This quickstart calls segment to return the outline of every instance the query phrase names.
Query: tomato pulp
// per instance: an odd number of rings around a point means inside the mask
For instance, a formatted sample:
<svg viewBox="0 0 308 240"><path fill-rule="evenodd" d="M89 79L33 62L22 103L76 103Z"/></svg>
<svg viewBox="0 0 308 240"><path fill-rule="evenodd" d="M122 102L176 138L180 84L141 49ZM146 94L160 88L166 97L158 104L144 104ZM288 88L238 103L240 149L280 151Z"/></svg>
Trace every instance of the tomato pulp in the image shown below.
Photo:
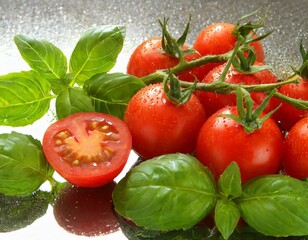
<svg viewBox="0 0 308 240"><path fill-rule="evenodd" d="M84 187L95 187L103 185L110 182L121 172L125 165L129 156L132 144L131 135L127 127L123 121L113 116L104 113L86 112L73 114L54 123L49 126L46 131L43 138L43 149L47 159L51 166L66 180L74 185Z"/></svg>

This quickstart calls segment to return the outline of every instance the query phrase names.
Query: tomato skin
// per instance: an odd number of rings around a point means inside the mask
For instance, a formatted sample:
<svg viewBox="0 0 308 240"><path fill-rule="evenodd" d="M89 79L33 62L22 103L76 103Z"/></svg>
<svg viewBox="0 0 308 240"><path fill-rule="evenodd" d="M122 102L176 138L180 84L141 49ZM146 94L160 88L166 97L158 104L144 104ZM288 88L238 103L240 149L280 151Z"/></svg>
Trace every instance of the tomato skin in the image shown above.
<svg viewBox="0 0 308 240"><path fill-rule="evenodd" d="M233 84L243 84L247 85L258 84L277 83L278 81L277 77L269 70L263 70L259 72L252 74L245 74L240 72L236 70L231 66L225 78L225 82ZM207 116L210 116L218 110L226 106L236 106L236 98L235 93L225 94L219 94L212 92L198 91L196 94L202 105L204 106ZM226 65L226 63L218 66L208 73L202 81L204 83L210 83L218 81ZM256 106L260 105L263 101L267 94L260 92L252 92L251 96ZM279 104L279 100L272 98L269 103L264 112L268 112L276 108ZM259 66L264 64L256 62L255 65Z"/></svg>
<svg viewBox="0 0 308 240"><path fill-rule="evenodd" d="M304 117L295 124L290 130L286 136L285 140L285 144L283 162L284 167L287 174L295 178L302 179L308 177L308 117Z"/></svg>
<svg viewBox="0 0 308 240"><path fill-rule="evenodd" d="M306 116L308 116L308 110L300 110L293 106L283 101L282 100L282 105L274 115L274 118L278 121L279 121L283 129L287 131L291 129L292 126L302 118ZM282 86L277 90L281 93L289 97L296 98L294 99L308 100L308 79L305 79L299 76L300 80L298 84L293 83L291 84L287 84Z"/></svg>
<svg viewBox="0 0 308 240"><path fill-rule="evenodd" d="M139 77L139 78L153 73L158 70L162 70L174 67L179 63L179 59L171 56L163 52L161 41L161 38L150 38L141 43L134 51L130 57L127 67L127 73L134 76ZM201 81L205 74L203 66L191 69L179 74L179 79L192 82L194 81L194 75ZM187 55L184 57L186 61L191 61L197 58L201 58L201 55L197 53ZM183 49L187 49L187 46L183 46Z"/></svg>
<svg viewBox="0 0 308 240"><path fill-rule="evenodd" d="M190 100L185 104L178 106L168 101L163 89L163 85L160 83L151 85L145 87L135 94L128 104L125 114L124 119L132 135L133 143L133 148L136 153L143 158L147 159L164 154L180 152L185 153L192 153L194 150L197 136L202 125L206 119L206 115L202 106L194 94L192 95Z"/></svg>
<svg viewBox="0 0 308 240"><path fill-rule="evenodd" d="M221 116L221 114L232 114L237 115L237 108L234 106L230 107L225 107L209 117L202 127L197 142L196 155L200 162L209 167L213 172L217 180L231 162L236 161L240 168L242 181L243 183L257 176L276 173L280 169L283 143L283 137L281 132L275 121L270 118L266 120L261 128L249 134L244 129L241 125L232 119L225 116Z"/></svg>
<svg viewBox="0 0 308 240"><path fill-rule="evenodd" d="M45 156L50 164L65 180L74 185L82 187L97 187L110 182L122 171L128 159L132 144L131 135L127 127L123 121L109 114L93 112L81 112L73 114L50 125L45 132L42 143ZM98 130L95 123L103 124ZM108 124L107 129L101 130Z"/></svg>
<svg viewBox="0 0 308 240"><path fill-rule="evenodd" d="M221 22L219 23L214 23L211 25L207 26L202 30L196 38L193 47L196 50L203 56L209 55L213 55L226 53L230 51L234 48L237 39L232 33L236 25L228 23ZM264 63L265 59L263 47L259 41L251 44L254 48L257 54L257 61ZM222 63L206 63L205 75L206 74L215 67Z"/></svg>

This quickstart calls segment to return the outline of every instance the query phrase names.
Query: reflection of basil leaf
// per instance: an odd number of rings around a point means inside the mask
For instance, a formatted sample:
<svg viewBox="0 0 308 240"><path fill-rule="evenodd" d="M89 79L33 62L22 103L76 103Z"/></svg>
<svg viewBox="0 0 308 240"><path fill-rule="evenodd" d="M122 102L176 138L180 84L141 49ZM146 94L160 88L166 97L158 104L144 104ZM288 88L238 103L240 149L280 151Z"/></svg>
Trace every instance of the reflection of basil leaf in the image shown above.
<svg viewBox="0 0 308 240"><path fill-rule="evenodd" d="M47 41L43 40L38 40L29 36L23 35L16 35L14 38L15 43L17 46L23 59L27 62L32 69L38 72L45 78L48 80L59 79L65 75L67 70L67 60L65 56L60 49L55 46L51 43Z"/></svg>
<svg viewBox="0 0 308 240"><path fill-rule="evenodd" d="M272 176L266 176L255 179L249 182L243 186L243 195L237 200L237 204L241 213L241 215L248 224L259 232L272 236L297 236L308 235L308 183L283 175L274 175Z"/></svg>
<svg viewBox="0 0 308 240"><path fill-rule="evenodd" d="M83 90L84 89L78 88L67 88L58 95L56 101L56 110L58 119L61 119L70 115L74 113L81 112L95 112L94 107L92 104L91 98L87 96Z"/></svg>
<svg viewBox="0 0 308 240"><path fill-rule="evenodd" d="M122 49L124 40L125 32L125 28L122 26L118 26L106 25L104 26L96 27L89 29L82 35L74 49L71 56L70 61L70 72L74 73L75 77L74 81L80 85L86 80L98 73L107 72L115 65L116 61L118 55Z"/></svg>
<svg viewBox="0 0 308 240"><path fill-rule="evenodd" d="M87 93L91 98L94 104L96 112L104 112L118 117L122 119L127 105L132 96L140 89L145 86L143 82L139 79L133 76L128 75L120 73L112 73L110 74L105 73L101 74L97 74L90 79L85 82L84 88Z"/></svg>
<svg viewBox="0 0 308 240"><path fill-rule="evenodd" d="M53 170L45 159L40 142L31 136L15 132L10 133L12 134L0 134L0 192L9 195L21 196L30 194L38 189L46 180L52 176Z"/></svg>
<svg viewBox="0 0 308 240"><path fill-rule="evenodd" d="M39 218L45 214L47 210L49 201L49 193L41 191L36 192L26 196L21 197L13 196L7 196L3 194L0 194L0 232L8 232L20 229L25 227L28 225L32 224L35 220Z"/></svg>
<svg viewBox="0 0 308 240"><path fill-rule="evenodd" d="M37 73L33 71L29 71L27 72L11 73L6 75L0 76L0 125L15 126L22 126L30 124L39 119L48 111L51 98L50 91L51 87L49 82L43 78Z"/></svg>
<svg viewBox="0 0 308 240"><path fill-rule="evenodd" d="M131 220L139 226L142 226L150 229L163 230L188 229L192 227L202 219L214 208L216 201L216 190L212 176L207 169L196 159L190 155L180 154L170 154L157 157L142 163L131 170L117 185L113 193L113 199L116 211L121 215Z"/></svg>

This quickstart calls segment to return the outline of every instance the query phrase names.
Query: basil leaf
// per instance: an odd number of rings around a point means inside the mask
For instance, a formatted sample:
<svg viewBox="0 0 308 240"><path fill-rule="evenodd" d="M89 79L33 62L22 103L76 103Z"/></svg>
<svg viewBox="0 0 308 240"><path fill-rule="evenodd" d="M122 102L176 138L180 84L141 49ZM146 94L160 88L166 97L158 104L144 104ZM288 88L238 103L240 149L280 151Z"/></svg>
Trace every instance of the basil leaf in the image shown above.
<svg viewBox="0 0 308 240"><path fill-rule="evenodd" d="M0 192L7 195L21 196L30 194L35 191L48 179L53 175L53 170L46 160L40 142L29 135L25 135L17 132L13 132L9 134L0 134Z"/></svg>
<svg viewBox="0 0 308 240"><path fill-rule="evenodd" d="M74 113L81 112L95 112L94 107L92 104L91 98L89 98L83 90L82 88L67 88L58 95L56 101L56 111L58 119L61 119L70 115Z"/></svg>
<svg viewBox="0 0 308 240"><path fill-rule="evenodd" d="M295 179L288 176L280 175L272 175L260 177L248 182L243 187L243 195L236 201L243 218L248 224L259 232L271 236L299 236L308 235L308 185L306 182Z"/></svg>
<svg viewBox="0 0 308 240"><path fill-rule="evenodd" d="M11 73L6 75L0 76L0 125L15 126L24 126L32 123L41 118L48 111L51 98L54 98L50 94L50 83L39 75L39 74L33 71L28 71L26 72Z"/></svg>
<svg viewBox="0 0 308 240"><path fill-rule="evenodd" d="M69 73L65 75L60 79L53 79L51 82L51 88L54 94L59 95L62 91L67 89L69 86L73 78L73 74L71 73Z"/></svg>
<svg viewBox="0 0 308 240"><path fill-rule="evenodd" d="M216 226L222 235L224 239L228 239L234 231L237 225L240 218L240 213L236 205L233 201L229 200L218 200L215 207L215 212L214 217Z"/></svg>
<svg viewBox="0 0 308 240"><path fill-rule="evenodd" d="M118 183L113 193L113 201L117 212L124 217L132 221L139 226L155 230L166 230L187 229L191 228L211 212L215 205L217 199L215 184L211 173L195 158L189 155L179 153L159 156L147 161L143 162L129 171L127 175Z"/></svg>
<svg viewBox="0 0 308 240"><path fill-rule="evenodd" d="M232 162L226 169L220 177L218 183L218 188L220 193L227 197L238 197L240 196L242 192L241 187L241 179L240 170L238 165L236 162Z"/></svg>
<svg viewBox="0 0 308 240"><path fill-rule="evenodd" d="M81 37L72 53L70 60L70 72L75 73L75 82L81 86L86 80L98 73L107 72L115 65L118 54L121 52L123 46L125 34L125 28L122 26L118 26L106 25L104 26L96 27L88 29Z"/></svg>
<svg viewBox="0 0 308 240"><path fill-rule="evenodd" d="M59 79L66 74L67 70L67 60L65 56L60 49L55 46L51 43L47 41L43 40L39 40L29 36L23 35L16 35L14 38L15 43L17 46L22 57L29 65L32 69L38 72L45 78L49 80Z"/></svg>
<svg viewBox="0 0 308 240"><path fill-rule="evenodd" d="M0 193L0 232L9 232L17 230L25 227L33 223L37 219L45 215L48 207L50 195L48 192L38 191L34 193L26 196L8 196Z"/></svg>
<svg viewBox="0 0 308 240"><path fill-rule="evenodd" d="M84 87L85 90L92 100L95 107L95 111L100 112L104 112L118 117L122 119L128 103L132 96L143 87L146 85L139 79L133 76L120 73L112 73L110 74L106 73L102 73L94 76L85 82Z"/></svg>

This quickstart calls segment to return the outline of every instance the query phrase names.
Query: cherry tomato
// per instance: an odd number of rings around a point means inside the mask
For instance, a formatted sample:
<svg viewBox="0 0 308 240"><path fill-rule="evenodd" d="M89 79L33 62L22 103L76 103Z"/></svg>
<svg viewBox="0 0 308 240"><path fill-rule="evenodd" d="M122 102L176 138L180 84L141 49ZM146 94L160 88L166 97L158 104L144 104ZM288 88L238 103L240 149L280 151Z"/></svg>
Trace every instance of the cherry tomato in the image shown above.
<svg viewBox="0 0 308 240"><path fill-rule="evenodd" d="M308 116L308 110L300 110L293 106L283 101L281 106L278 110L274 115L274 118L278 121L279 121L283 129L287 131L291 129L292 126L302 118L306 116ZM300 78L300 82L297 84L287 84L282 86L277 90L281 93L285 95L296 99L307 100L308 100L308 79L305 79L299 76L298 77Z"/></svg>
<svg viewBox="0 0 308 240"><path fill-rule="evenodd" d="M239 165L242 181L245 182L257 176L276 173L280 168L283 143L283 137L281 132L275 121L270 118L266 120L261 128L251 133L247 133L242 126L234 120L226 116L222 116L221 114L233 114L238 116L237 109L234 105L231 107L226 107L218 111L207 119L200 131L197 142L196 155L200 162L209 167L213 172L217 179L221 175L231 162L235 161Z"/></svg>
<svg viewBox="0 0 308 240"><path fill-rule="evenodd" d="M161 38L149 38L142 43L135 49L130 58L127 67L127 73L134 76L138 77L142 77L150 74L156 72L154 71L161 70L171 68L175 66L179 63L179 59L163 52L161 41ZM205 74L203 68L203 66L191 69L179 74L179 79L193 82L195 75L201 81ZM187 55L184 57L186 61L191 61L197 58L201 57L201 55L197 53ZM184 45L183 49L187 49L188 47Z"/></svg>
<svg viewBox="0 0 308 240"><path fill-rule="evenodd" d="M284 156L283 161L285 170L287 174L299 179L306 178L308 177L308 117L304 117L295 124L290 130L286 136L285 141Z"/></svg>
<svg viewBox="0 0 308 240"><path fill-rule="evenodd" d="M205 27L199 34L195 40L193 47L196 50L203 56L209 55L213 55L226 53L230 51L234 48L237 39L232 33L235 27L233 24L220 22L221 23L214 23L211 25ZM251 44L254 48L257 54L257 61L264 63L264 51L262 46L259 41ZM205 75L212 69L222 63L208 63L204 69Z"/></svg>
<svg viewBox="0 0 308 240"><path fill-rule="evenodd" d="M194 150L197 136L202 125L206 119L206 115L202 106L194 94L187 103L178 106L168 100L163 89L163 85L160 83L147 86L142 89L134 95L128 104L125 114L124 119L132 135L133 144L133 148L138 155L145 159L164 154L180 152L185 153L192 153Z"/></svg>
<svg viewBox="0 0 308 240"><path fill-rule="evenodd" d="M82 112L73 114L54 123L49 126L46 131L43 138L43 149L47 159L51 166L65 179L73 185L84 187L96 187L112 181L123 169L127 161L131 149L132 141L130 133L127 127L123 121L111 115L93 112Z"/></svg>
<svg viewBox="0 0 308 240"><path fill-rule="evenodd" d="M248 85L257 84L274 83L279 82L277 78L271 71L267 70L263 70L259 72L252 74L245 74L240 72L236 70L231 66L225 78L225 82L235 84L243 84ZM212 92L198 91L196 94L202 105L204 106L207 116L210 116L218 110L226 106L236 106L236 98L235 93L225 94L219 94ZM218 81L227 63L225 63L216 67L206 75L207 76L201 81L205 83L210 83ZM267 94L260 92L252 92L251 95L252 99L255 103L255 106L260 105L263 101ZM272 98L269 103L265 110L265 112L272 110L279 105L279 100ZM255 65L262 65L262 63L255 62Z"/></svg>
<svg viewBox="0 0 308 240"><path fill-rule="evenodd" d="M57 198L53 207L53 213L58 224L67 231L77 235L92 236L105 235L117 231L120 227L113 210L112 197L112 193L116 185L116 182L111 182L101 187L95 188L82 188L74 186L67 186L61 191L58 198Z"/></svg>

